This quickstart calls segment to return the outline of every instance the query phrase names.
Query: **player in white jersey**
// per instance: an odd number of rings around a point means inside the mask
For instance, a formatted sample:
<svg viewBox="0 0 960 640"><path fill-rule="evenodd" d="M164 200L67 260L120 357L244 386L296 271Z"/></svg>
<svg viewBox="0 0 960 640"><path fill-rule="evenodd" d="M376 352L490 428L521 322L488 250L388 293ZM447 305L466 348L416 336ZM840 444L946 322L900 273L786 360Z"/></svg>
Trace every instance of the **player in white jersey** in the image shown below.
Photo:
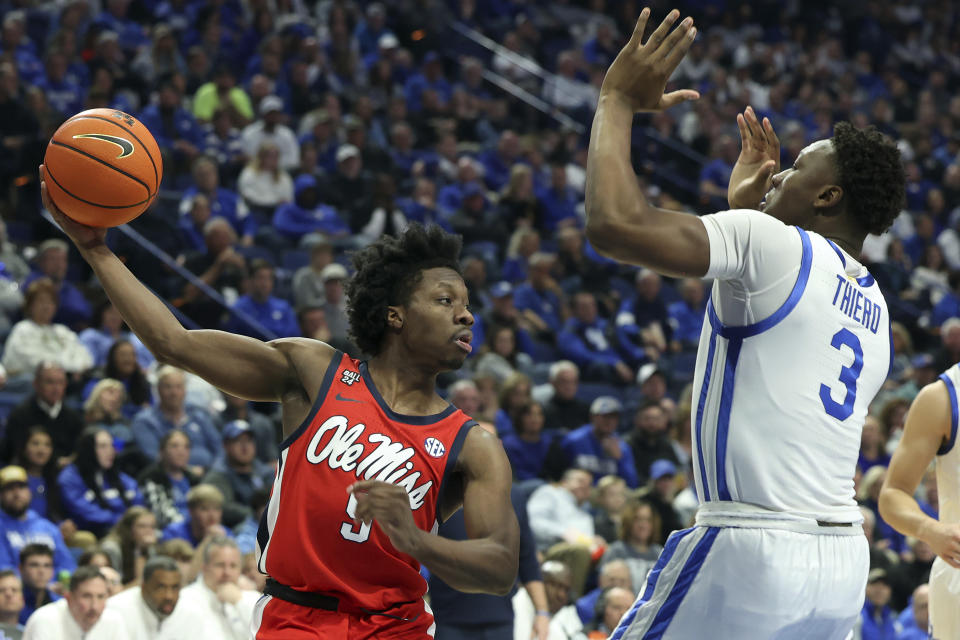
<svg viewBox="0 0 960 640"><path fill-rule="evenodd" d="M960 638L960 446L956 445L958 425L958 393L960 389L960 365L954 365L933 382L922 389L912 404L907 416L903 434L889 466L879 501L880 512L884 519L900 532L926 541L937 555L930 573L929 611L930 637L940 640ZM913 496L926 470L934 458L936 462L936 480L939 497L938 520L924 513Z"/></svg>
<svg viewBox="0 0 960 640"><path fill-rule="evenodd" d="M779 172L779 145L769 121L758 122L750 108L738 119L743 145L728 191L732 211L701 217L653 208L638 186L630 161L630 133L634 112L661 110L698 95L686 90L664 93L666 82L697 35L689 17L671 32L679 14L675 11L643 42L649 10L644 9L631 39L606 73L591 134L587 180L587 235L597 250L606 256L673 276L709 277L714 281L701 338L694 380L692 423L695 483L701 505L694 528L672 533L640 596L613 634L612 639L844 639L862 609L869 559L852 483L866 409L888 373L892 354L887 306L873 278L857 260L866 234L883 232L898 214L904 198L904 175L897 147L875 131L859 131L844 122L837 125L834 136L805 147L792 167Z"/></svg>

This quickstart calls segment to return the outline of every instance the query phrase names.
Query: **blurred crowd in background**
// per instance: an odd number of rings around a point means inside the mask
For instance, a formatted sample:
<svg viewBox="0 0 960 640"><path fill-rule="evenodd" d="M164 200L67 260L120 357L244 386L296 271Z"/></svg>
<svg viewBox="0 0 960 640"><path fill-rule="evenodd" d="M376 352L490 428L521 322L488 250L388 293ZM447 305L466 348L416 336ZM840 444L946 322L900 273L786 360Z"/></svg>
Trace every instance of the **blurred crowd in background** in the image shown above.
<svg viewBox="0 0 960 640"><path fill-rule="evenodd" d="M108 239L116 253L192 327L220 328L261 338L306 335L362 357L350 340L344 293L352 250L413 223L437 224L464 237L463 271L475 316L475 349L465 369L440 376L442 394L500 435L514 468L519 508L528 516L538 564L522 581L546 585L551 632L604 638L639 590L669 531L690 525L698 503L690 471L690 386L710 282L669 279L599 257L583 236L586 141L603 73L630 33L643 4L634 0L400 0L390 3L286 0L0 0L0 334L4 338L0 490L0 570L0 634L16 637L16 621L65 591L77 564L102 567L113 591L141 585L149 558L170 556L180 564L149 571L151 580L173 570L240 612L263 582L254 565L256 524L267 500L279 443L277 407L224 396L194 376L160 365L127 328L75 252L40 212L36 169L49 136L68 116L87 108L113 108L135 115L153 132L164 158L161 196L147 213ZM675 6L695 17L700 34L671 84L700 90L701 100L636 121L633 145L638 180L656 205L701 214L725 209L728 178L739 151L735 115L749 104L779 132L783 167L839 120L875 126L898 141L907 168L907 206L888 233L867 239L862 258L884 291L893 321L894 367L866 422L856 478L873 564L859 634L864 639L926 637L926 580L933 557L927 544L898 535L878 516L876 496L916 391L960 359L960 8L947 0L846 2L680 0L650 3L656 16ZM480 626L455 593L433 606L441 628ZM522 588L508 611L523 637L537 617ZM929 473L918 496L928 513L937 513L936 479ZM227 615L213 605L224 637L242 637ZM15 596L4 597L8 580L22 590L26 606L11 615Z"/></svg>

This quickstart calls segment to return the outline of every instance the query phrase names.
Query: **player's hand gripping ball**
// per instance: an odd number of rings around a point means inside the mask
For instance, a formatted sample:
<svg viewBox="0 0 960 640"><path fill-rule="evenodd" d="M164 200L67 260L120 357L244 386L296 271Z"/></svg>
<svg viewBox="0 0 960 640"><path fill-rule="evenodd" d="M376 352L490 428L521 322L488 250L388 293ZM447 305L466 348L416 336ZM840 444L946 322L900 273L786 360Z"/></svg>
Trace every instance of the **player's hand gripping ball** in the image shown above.
<svg viewBox="0 0 960 640"><path fill-rule="evenodd" d="M130 221L145 211L157 196L163 173L162 161L158 145L149 130L134 117L115 109L91 109L73 116L61 125L48 143L44 159L47 190L55 205L76 222L95 227L114 227Z"/></svg>

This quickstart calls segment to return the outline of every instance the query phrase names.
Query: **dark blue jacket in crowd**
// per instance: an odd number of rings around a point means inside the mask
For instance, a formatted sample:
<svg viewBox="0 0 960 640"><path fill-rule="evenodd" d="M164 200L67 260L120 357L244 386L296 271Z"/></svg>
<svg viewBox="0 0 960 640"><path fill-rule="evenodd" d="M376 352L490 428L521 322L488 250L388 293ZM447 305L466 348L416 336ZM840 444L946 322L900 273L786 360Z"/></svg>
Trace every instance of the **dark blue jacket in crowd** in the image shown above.
<svg viewBox="0 0 960 640"><path fill-rule="evenodd" d="M544 215L543 226L546 230L551 232L555 230L560 222L571 219L579 220L577 213L577 208L580 200L573 188L567 187L558 193L551 185L536 192L536 197L541 204Z"/></svg>
<svg viewBox="0 0 960 640"><path fill-rule="evenodd" d="M196 539L192 532L190 519L188 515L184 520L171 524L164 528L161 534L160 541L166 541L172 539L182 539L187 541L195 548L200 545L201 540ZM225 535L229 538L235 537L229 528L224 527Z"/></svg>
<svg viewBox="0 0 960 640"><path fill-rule="evenodd" d="M171 122L164 117L158 104L154 103L149 105L140 113L139 118L142 124L148 128L153 135L161 151L173 151L174 141L183 140L198 147L202 144L204 136L201 128L192 114L182 107L175 108Z"/></svg>
<svg viewBox="0 0 960 640"><path fill-rule="evenodd" d="M424 90L431 89L437 93L440 102L443 104L449 103L452 93L452 85L442 76L433 81L428 80L424 74L417 72L408 78L403 91L407 101L408 110L412 113L419 113L422 108L422 104L421 97Z"/></svg>
<svg viewBox="0 0 960 640"><path fill-rule="evenodd" d="M237 299L232 308L243 312L251 316L265 328L271 331L278 337L291 337L300 335L300 330L295 313L290 303L283 299L271 296L265 303L259 303L255 301L247 294ZM232 315L225 329L231 332L258 338L266 338L236 315Z"/></svg>
<svg viewBox="0 0 960 640"><path fill-rule="evenodd" d="M86 324L92 316L92 308L90 304L76 286L67 281L63 281L59 287L58 307L53 322L63 324L69 327L73 327L79 324ZM22 284L21 289L25 291L29 285L38 278L47 277L39 271L35 271L28 275Z"/></svg>
<svg viewBox="0 0 960 640"><path fill-rule="evenodd" d="M470 627L487 626L502 626L512 624L514 617L511 599L516 589L506 596L498 596L483 594L469 594L454 590L439 578L431 574L429 580L429 590L434 617L439 624ZM526 506L526 494L515 486L511 491L511 500L518 520L520 531L519 566L518 578L521 584L541 580L540 568L537 560L535 543L530 529ZM461 508L439 527L438 535L455 540L468 540L463 512Z"/></svg>
<svg viewBox="0 0 960 640"><path fill-rule="evenodd" d="M592 364L598 364L613 366L620 361L625 361L623 355L616 350L607 337L608 323L605 319L598 317L591 325L585 325L575 318L570 318L564 326L563 330L557 338L558 345L563 356L572 361L582 368Z"/></svg>
<svg viewBox="0 0 960 640"><path fill-rule="evenodd" d="M56 573L62 570L72 571L76 569L76 561L66 545L58 527L32 510L27 511L23 520L15 519L0 509L0 569L16 569L19 565L19 553L24 546L35 543L42 544L52 549L54 553L54 569Z"/></svg>
<svg viewBox="0 0 960 640"><path fill-rule="evenodd" d="M112 487L104 478L101 492L107 507L100 505L95 499L93 491L85 483L75 465L71 464L64 468L58 476L58 481L65 515L72 519L80 530L89 530L100 536L105 534L120 518L128 507L124 504L119 492L123 491L130 505L143 505L143 500L135 480L126 474L118 471L121 487Z"/></svg>
<svg viewBox="0 0 960 640"><path fill-rule="evenodd" d="M79 112L82 108L85 91L82 87L67 77L59 81L54 81L45 76L36 86L42 90L50 105L56 111L62 114L73 114Z"/></svg>
<svg viewBox="0 0 960 640"><path fill-rule="evenodd" d="M638 488L638 479L634 458L631 448L620 437L615 435L620 445L621 455L619 460L612 459L604 450L599 440L594 436L592 424L587 424L568 433L561 442L561 447L566 457L568 466L589 471L594 475L594 483L606 475L616 475L622 478L630 488Z"/></svg>
<svg viewBox="0 0 960 640"><path fill-rule="evenodd" d="M333 207L325 204L318 204L312 209L306 209L298 203L297 198L305 189L315 189L319 188L316 178L308 174L304 174L297 177L294 182L295 188L295 201L282 204L275 211L273 218L273 227L277 231L293 240L297 240L305 234L313 232L319 232L329 235L340 235L350 232L349 227Z"/></svg>
<svg viewBox="0 0 960 640"><path fill-rule="evenodd" d="M698 344L702 328L706 303L706 298L702 306L696 309L690 307L685 301L681 300L670 304L668 308L668 312L673 333L673 339L678 341L687 346Z"/></svg>
<svg viewBox="0 0 960 640"><path fill-rule="evenodd" d="M209 194L205 194L210 200L210 217L224 217L231 225L238 236L252 236L256 233L258 226L254 217L250 215L247 207L240 195L229 189L222 187L217 187L215 194L211 199ZM206 246L203 237L203 230L195 228L190 217L190 208L194 197L200 192L196 186L191 186L184 190L180 204L178 226L187 236L191 242L192 248L203 251Z"/></svg>
<svg viewBox="0 0 960 640"><path fill-rule="evenodd" d="M584 595L575 602L576 610L581 621L585 626L591 622L595 615L596 604L603 590L602 588L598 587Z"/></svg>
<svg viewBox="0 0 960 640"><path fill-rule="evenodd" d="M159 442L166 433L175 428L184 431L190 439L191 449L189 465L209 468L222 454L222 439L209 413L200 407L188 405L184 408L188 419L185 424L177 426L172 423L155 407L144 408L135 416L131 427L134 440L144 454L150 459L157 459L159 454Z"/></svg>
<svg viewBox="0 0 960 640"><path fill-rule="evenodd" d="M619 309L616 318L616 334L620 348L628 352L635 365L646 357L645 350L642 346L640 331L653 323L659 324L664 332L667 342L673 337L666 304L659 298L652 302L641 300L635 295L624 300Z"/></svg>
<svg viewBox="0 0 960 640"><path fill-rule="evenodd" d="M530 309L535 313L555 332L560 332L562 328L562 322L560 312L562 305L560 300L556 293L550 290L538 291L530 282L524 282L516 287L514 291L514 306L520 311Z"/></svg>
<svg viewBox="0 0 960 640"><path fill-rule="evenodd" d="M36 609L36 591L25 585L22 588L24 603L24 607L20 612L18 619L19 624L24 625L29 617ZM44 589L45 593L41 606L60 600L61 596L48 589Z"/></svg>
<svg viewBox="0 0 960 640"><path fill-rule="evenodd" d="M895 626L896 617L893 611L887 605L878 611L875 605L868 601L866 601L862 610L861 615L862 624L861 631L861 640L896 640L897 636L896 625Z"/></svg>
<svg viewBox="0 0 960 640"><path fill-rule="evenodd" d="M533 443L522 440L519 436L512 432L503 435L502 444L513 469L514 477L517 481L527 480L539 477L547 457L548 452L555 438L555 434L548 431L543 431L538 442Z"/></svg>
<svg viewBox="0 0 960 640"><path fill-rule="evenodd" d="M504 162L500 157L496 149L490 149L483 153L478 158L479 162L484 166L484 172L483 179L487 186L490 190L499 192L508 181L512 165Z"/></svg>
<svg viewBox="0 0 960 640"><path fill-rule="evenodd" d="M446 218L436 206L432 207L427 207L411 198L402 198L397 201L397 205L401 210L406 218L410 222L418 222L426 226L432 224L437 224L447 231L452 233L452 228Z"/></svg>

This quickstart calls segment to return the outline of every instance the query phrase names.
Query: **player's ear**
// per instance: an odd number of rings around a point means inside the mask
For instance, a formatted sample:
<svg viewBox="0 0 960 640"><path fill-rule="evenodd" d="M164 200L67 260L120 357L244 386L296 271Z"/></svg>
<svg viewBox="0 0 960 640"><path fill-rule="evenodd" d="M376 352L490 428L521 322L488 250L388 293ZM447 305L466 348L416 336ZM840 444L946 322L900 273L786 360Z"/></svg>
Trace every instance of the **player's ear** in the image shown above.
<svg viewBox="0 0 960 640"><path fill-rule="evenodd" d="M387 323L388 327L394 330L399 331L403 326L404 321L403 310L400 306L387 306Z"/></svg>
<svg viewBox="0 0 960 640"><path fill-rule="evenodd" d="M843 210L837 207L842 201L844 194L843 188L838 185L833 184L822 187L817 194L813 204L818 214L832 216L838 214Z"/></svg>

